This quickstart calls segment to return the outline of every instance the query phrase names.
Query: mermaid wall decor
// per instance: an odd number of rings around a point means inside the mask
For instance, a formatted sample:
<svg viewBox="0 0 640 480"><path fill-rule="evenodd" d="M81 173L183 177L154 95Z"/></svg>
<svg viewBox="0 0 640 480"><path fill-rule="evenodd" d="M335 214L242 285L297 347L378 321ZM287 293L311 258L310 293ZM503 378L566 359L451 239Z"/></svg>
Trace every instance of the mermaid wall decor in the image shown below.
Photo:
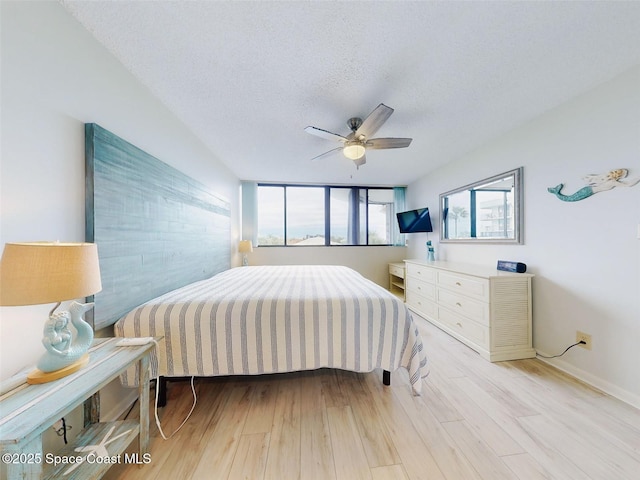
<svg viewBox="0 0 640 480"><path fill-rule="evenodd" d="M579 201L589 197L596 193L612 189L616 187L632 187L640 182L640 177L634 180L624 182L620 180L624 178L628 175L628 169L616 169L600 175L592 174L584 176L583 179L588 185L569 195L565 195L561 193L564 184L560 183L555 187L549 187L547 190L558 197L561 201L571 202Z"/></svg>

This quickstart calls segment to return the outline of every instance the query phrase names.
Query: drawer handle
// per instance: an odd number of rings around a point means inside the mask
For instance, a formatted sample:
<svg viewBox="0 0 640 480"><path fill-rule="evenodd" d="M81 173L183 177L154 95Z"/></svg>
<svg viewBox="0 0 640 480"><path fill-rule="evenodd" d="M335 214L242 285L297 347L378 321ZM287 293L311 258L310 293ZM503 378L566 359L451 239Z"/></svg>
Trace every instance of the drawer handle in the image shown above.
<svg viewBox="0 0 640 480"><path fill-rule="evenodd" d="M462 307L462 304L460 302L456 302L456 304L458 307Z"/></svg>
<svg viewBox="0 0 640 480"><path fill-rule="evenodd" d="M462 286L463 285L459 282L454 283L458 286Z"/></svg>

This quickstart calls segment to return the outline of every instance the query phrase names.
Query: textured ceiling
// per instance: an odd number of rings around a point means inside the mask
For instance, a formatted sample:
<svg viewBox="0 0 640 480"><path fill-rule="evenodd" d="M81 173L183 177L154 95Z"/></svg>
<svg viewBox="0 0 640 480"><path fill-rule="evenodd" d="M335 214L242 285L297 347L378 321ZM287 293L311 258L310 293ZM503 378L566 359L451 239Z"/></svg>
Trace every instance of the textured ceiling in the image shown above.
<svg viewBox="0 0 640 480"><path fill-rule="evenodd" d="M60 1L125 67L197 135L240 179L266 181L404 185L515 127L640 63L640 2L462 2L212 1ZM366 164L359 169L340 154L313 163L309 159L339 145L304 132L308 124L346 136L349 117L364 117L382 102L396 110L375 137L413 137L413 143L406 149L368 151Z"/></svg>

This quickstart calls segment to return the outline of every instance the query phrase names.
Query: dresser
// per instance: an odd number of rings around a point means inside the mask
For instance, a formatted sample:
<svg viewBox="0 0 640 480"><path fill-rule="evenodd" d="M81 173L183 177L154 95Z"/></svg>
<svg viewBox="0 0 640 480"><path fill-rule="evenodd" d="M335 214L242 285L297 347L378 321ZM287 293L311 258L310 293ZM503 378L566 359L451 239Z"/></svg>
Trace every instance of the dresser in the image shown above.
<svg viewBox="0 0 640 480"><path fill-rule="evenodd" d="M484 358L492 362L535 357L535 351L532 346L532 315L531 282L533 275L504 272L491 268L473 265L437 261L405 260L405 283L406 305L413 311L476 351Z"/></svg>

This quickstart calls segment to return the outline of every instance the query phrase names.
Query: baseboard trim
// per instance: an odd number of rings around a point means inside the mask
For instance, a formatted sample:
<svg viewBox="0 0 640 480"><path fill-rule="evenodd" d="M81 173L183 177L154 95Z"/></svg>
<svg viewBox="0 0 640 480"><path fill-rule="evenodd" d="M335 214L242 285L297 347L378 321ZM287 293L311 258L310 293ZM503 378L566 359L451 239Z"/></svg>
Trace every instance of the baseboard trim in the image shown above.
<svg viewBox="0 0 640 480"><path fill-rule="evenodd" d="M556 359L548 359L537 357L540 360L602 391L607 394L612 396L636 408L640 409L640 397L605 380L581 369L565 361ZM540 355L551 356L541 351L537 351Z"/></svg>

